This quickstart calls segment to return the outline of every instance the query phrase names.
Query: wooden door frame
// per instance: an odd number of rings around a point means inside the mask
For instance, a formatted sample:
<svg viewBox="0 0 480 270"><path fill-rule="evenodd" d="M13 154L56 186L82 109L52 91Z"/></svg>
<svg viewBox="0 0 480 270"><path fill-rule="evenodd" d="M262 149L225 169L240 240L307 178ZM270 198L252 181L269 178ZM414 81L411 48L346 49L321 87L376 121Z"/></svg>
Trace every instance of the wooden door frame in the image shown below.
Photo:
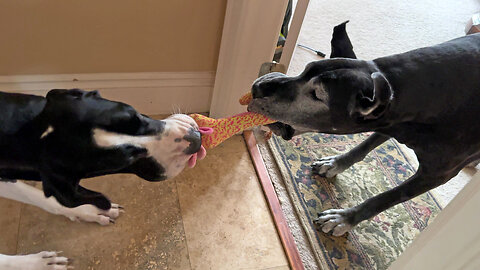
<svg viewBox="0 0 480 270"><path fill-rule="evenodd" d="M288 0L228 0L227 4L223 31L212 99L210 110L210 117L218 118L230 116L245 111L245 107L239 104L238 99L250 90L252 82L258 77L259 69L263 63L272 61L287 6ZM304 268L290 230L284 216L261 156L258 151L253 132L245 132L246 142L254 164L268 204L291 269L303 270ZM295 10L289 32L280 62L287 68L292 57L309 0L299 0Z"/></svg>
<svg viewBox="0 0 480 270"><path fill-rule="evenodd" d="M220 48L215 81L210 109L210 116L216 118L228 116L245 111L245 107L238 104L238 98L250 90L251 83L258 77L258 72L262 63L272 61L286 9L288 0L228 0ZM289 32L281 58L280 63L288 67L294 51L302 23L310 0L298 0L292 19Z"/></svg>
<svg viewBox="0 0 480 270"><path fill-rule="evenodd" d="M259 69L262 63L272 61L281 26L285 12L288 0L228 0L227 4L223 31L220 48L215 81L210 110L210 116L216 118L228 116L245 111L245 107L238 104L238 98L250 90L251 83L257 78Z"/></svg>

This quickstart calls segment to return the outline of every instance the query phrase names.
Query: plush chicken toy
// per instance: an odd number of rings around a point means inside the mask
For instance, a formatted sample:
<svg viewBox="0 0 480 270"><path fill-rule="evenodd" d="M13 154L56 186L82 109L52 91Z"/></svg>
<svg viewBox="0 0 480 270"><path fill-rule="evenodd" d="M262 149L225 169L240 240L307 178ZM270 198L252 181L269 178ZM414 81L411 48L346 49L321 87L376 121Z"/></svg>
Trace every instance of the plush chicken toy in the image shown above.
<svg viewBox="0 0 480 270"><path fill-rule="evenodd" d="M276 122L276 120L270 119L264 115L252 112L245 112L230 117L217 119L211 118L198 114L192 114L190 115L197 123L200 128L200 132L202 133L202 146L208 149L213 148L239 132L249 129L256 126L265 125ZM248 105L252 99L252 95L251 92L243 96L239 101L241 105Z"/></svg>

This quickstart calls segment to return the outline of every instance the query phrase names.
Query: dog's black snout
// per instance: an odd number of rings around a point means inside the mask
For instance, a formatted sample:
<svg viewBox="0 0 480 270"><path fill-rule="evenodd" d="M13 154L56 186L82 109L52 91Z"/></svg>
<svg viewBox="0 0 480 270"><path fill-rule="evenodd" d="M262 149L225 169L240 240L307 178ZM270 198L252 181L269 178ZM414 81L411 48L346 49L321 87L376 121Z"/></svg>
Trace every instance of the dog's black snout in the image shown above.
<svg viewBox="0 0 480 270"><path fill-rule="evenodd" d="M260 89L259 84L255 83L252 86L251 93L252 91L252 96L255 100L255 98L259 98L263 97L263 95Z"/></svg>
<svg viewBox="0 0 480 270"><path fill-rule="evenodd" d="M272 89L271 85L272 85L271 81L267 82L258 82L253 84L252 87L252 96L255 100L255 98L260 98L267 97L273 95L274 91L270 90Z"/></svg>
<svg viewBox="0 0 480 270"><path fill-rule="evenodd" d="M275 72L264 75L256 80L253 84L251 89L253 98L261 98L270 96L274 95L277 89L281 87L287 82L285 74Z"/></svg>
<svg viewBox="0 0 480 270"><path fill-rule="evenodd" d="M192 128L190 130L189 128L189 133L183 137L183 139L189 142L190 142L190 145L183 151L187 154L192 154L196 153L200 150L201 144L201 134L199 131Z"/></svg>

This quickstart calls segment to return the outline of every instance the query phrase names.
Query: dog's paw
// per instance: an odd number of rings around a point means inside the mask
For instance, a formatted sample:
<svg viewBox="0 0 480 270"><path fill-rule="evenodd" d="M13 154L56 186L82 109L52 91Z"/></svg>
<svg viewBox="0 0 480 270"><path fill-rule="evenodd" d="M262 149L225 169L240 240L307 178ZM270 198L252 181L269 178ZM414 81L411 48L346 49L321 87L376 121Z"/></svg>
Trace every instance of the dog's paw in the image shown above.
<svg viewBox="0 0 480 270"><path fill-rule="evenodd" d="M331 178L342 172L349 167L341 161L340 156L330 156L332 157L328 157L322 158L316 161L312 164L312 173L316 174L322 177Z"/></svg>
<svg viewBox="0 0 480 270"><path fill-rule="evenodd" d="M2 265L2 262L0 262L0 268L4 270L61 270L74 269L71 265L71 260L65 257L58 256L60 252L47 251L43 251L36 254L23 255L13 256L7 256L3 258L6 265Z"/></svg>
<svg viewBox="0 0 480 270"><path fill-rule="evenodd" d="M340 236L351 230L354 226L349 221L352 215L352 211L349 209L331 209L323 212L319 214L318 218L314 220L315 225L325 233L331 233L335 236Z"/></svg>
<svg viewBox="0 0 480 270"><path fill-rule="evenodd" d="M93 205L87 204L83 205L73 208L64 208L63 215L67 217L72 221L95 222L101 225L105 225L114 224L116 219L118 218L121 212L124 212L123 207L117 204L112 203L110 209L104 210L100 209Z"/></svg>
<svg viewBox="0 0 480 270"><path fill-rule="evenodd" d="M468 168L473 168L473 169L480 164L480 160L479 160L472 162L465 166Z"/></svg>

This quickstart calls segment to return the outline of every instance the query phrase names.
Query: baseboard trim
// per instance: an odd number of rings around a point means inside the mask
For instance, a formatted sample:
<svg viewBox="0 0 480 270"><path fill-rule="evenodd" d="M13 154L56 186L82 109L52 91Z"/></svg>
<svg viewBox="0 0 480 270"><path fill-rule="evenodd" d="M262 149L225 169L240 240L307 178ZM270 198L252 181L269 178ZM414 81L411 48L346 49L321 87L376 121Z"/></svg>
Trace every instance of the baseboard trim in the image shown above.
<svg viewBox="0 0 480 270"><path fill-rule="evenodd" d="M44 95L51 89L57 88L61 89L78 88L89 90L98 89L103 97L128 103L144 114L166 114L174 112L207 112L210 107L211 99L215 78L215 72L144 72L140 73L103 73L81 74L57 74L0 76L0 91L40 95Z"/></svg>

